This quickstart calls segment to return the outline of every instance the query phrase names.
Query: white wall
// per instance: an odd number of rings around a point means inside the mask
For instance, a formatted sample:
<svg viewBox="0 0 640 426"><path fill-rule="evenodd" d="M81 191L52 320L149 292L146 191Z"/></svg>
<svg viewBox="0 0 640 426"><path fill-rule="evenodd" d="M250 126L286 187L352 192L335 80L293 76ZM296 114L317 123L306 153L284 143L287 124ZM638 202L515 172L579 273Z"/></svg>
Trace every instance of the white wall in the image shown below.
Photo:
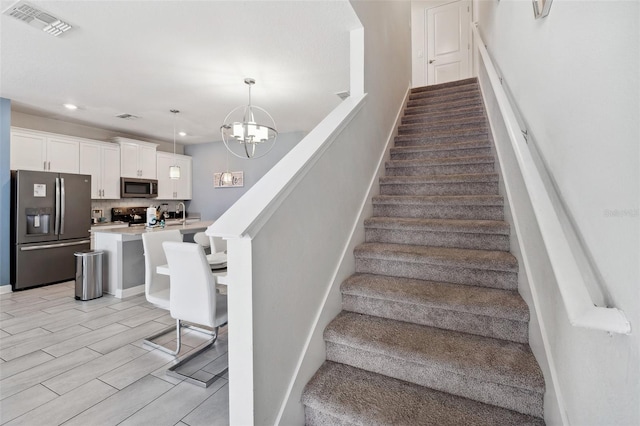
<svg viewBox="0 0 640 426"><path fill-rule="evenodd" d="M623 425L640 424L640 339L638 335L640 316L640 216L639 212L640 180L640 129L638 123L640 112L640 4L636 1L601 1L579 2L554 0L548 18L534 20L530 1L477 1L479 28L490 53L503 76L527 125L529 132L560 198L557 208L564 208L577 236L593 266L607 304L623 310L632 324L631 336L613 335L573 327L569 324L543 252L535 254L530 263L533 291L537 293L541 338L532 334L532 346L535 352L540 341L545 340L551 378L546 375L547 387L556 385L562 414L567 422L574 425ZM539 240L535 219L525 217L521 239L533 245ZM551 425L559 420L553 416L546 419Z"/></svg>
<svg viewBox="0 0 640 426"><path fill-rule="evenodd" d="M302 132L280 134L272 151L266 156L252 160L238 158L228 153L222 141L203 144L185 146L185 154L192 156L192 173L193 177L192 192L192 199L188 204L188 211L200 213L203 220L214 220L221 216L227 209L245 193L270 169L305 136ZM228 158L229 171L244 171L244 187L213 188L213 177L214 173L226 171Z"/></svg>

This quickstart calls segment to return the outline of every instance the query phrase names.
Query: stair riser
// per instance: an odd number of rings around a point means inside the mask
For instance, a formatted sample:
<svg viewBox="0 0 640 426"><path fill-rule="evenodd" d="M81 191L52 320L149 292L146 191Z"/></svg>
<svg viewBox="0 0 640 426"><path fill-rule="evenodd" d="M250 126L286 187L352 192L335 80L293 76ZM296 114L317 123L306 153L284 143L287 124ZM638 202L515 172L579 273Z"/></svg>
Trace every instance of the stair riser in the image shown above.
<svg viewBox="0 0 640 426"><path fill-rule="evenodd" d="M380 195L422 195L426 196L435 195L498 195L498 182L483 182L477 183L462 182L458 183L428 183L406 184L380 184Z"/></svg>
<svg viewBox="0 0 640 426"><path fill-rule="evenodd" d="M456 123L450 123L450 122L438 124L428 124L424 125L420 124L404 125L399 126L398 130L398 134L403 135L408 135L437 132L450 131L457 131L467 129L482 129L483 133L487 131L487 127L484 118L480 119L474 120L467 120L466 122Z"/></svg>
<svg viewBox="0 0 640 426"><path fill-rule="evenodd" d="M415 99L410 99L407 103L407 107L410 108L425 106L431 107L434 106L447 105L453 103L467 102L474 103L483 101L477 91L470 91L461 93L438 96L431 96Z"/></svg>
<svg viewBox="0 0 640 426"><path fill-rule="evenodd" d="M401 124L422 123L455 122L463 122L467 119L476 119L481 117L485 117L484 112L481 106L470 106L472 107L454 109L443 112L439 112L420 114L416 114L402 115Z"/></svg>
<svg viewBox="0 0 640 426"><path fill-rule="evenodd" d="M447 90L451 88L455 88L462 87L469 85L477 85L478 83L476 77L472 77L466 79L453 81L436 85L432 85L415 88L411 89L412 94L418 93L429 92L433 93L442 90Z"/></svg>
<svg viewBox="0 0 640 426"><path fill-rule="evenodd" d="M454 130L449 132L443 130L431 132L412 134L400 134L395 137L395 141L429 141L452 137L453 138L481 136L488 138L488 131L486 127L477 127L479 128Z"/></svg>
<svg viewBox="0 0 640 426"><path fill-rule="evenodd" d="M433 144L456 143L481 142L486 142L488 139L488 135L484 133L478 134L465 134L449 136L437 135L432 135L427 137L415 138L417 137L397 136L394 141L396 147L427 146Z"/></svg>
<svg viewBox="0 0 640 426"><path fill-rule="evenodd" d="M365 227L365 234L366 242L392 243L399 244L422 245L437 247L446 247L470 249L509 251L510 247L509 236L496 234L486 234L455 232L439 232L433 231L409 229L408 230L394 229L369 228Z"/></svg>
<svg viewBox="0 0 640 426"><path fill-rule="evenodd" d="M421 114L436 113L442 113L446 111L456 110L471 107L482 106L482 101L478 98L473 100L469 99L462 101L451 102L433 105L425 106L413 106L407 105L404 111L405 115Z"/></svg>
<svg viewBox="0 0 640 426"><path fill-rule="evenodd" d="M419 364L330 342L326 342L327 360L342 363L358 368L420 385L485 403L513 410L521 413L543 418L543 394L505 385L488 382L454 373L440 368L436 365L429 365Z"/></svg>
<svg viewBox="0 0 640 426"><path fill-rule="evenodd" d="M426 205L404 204L385 204L373 203L374 216L391 217L421 218L430 219L459 219L482 220L503 220L504 216L504 210L503 206L468 206L446 205Z"/></svg>
<svg viewBox="0 0 640 426"><path fill-rule="evenodd" d="M442 174L464 174L487 173L491 173L495 172L493 163L481 163L479 164L439 165L429 166L398 167L390 166L386 166L386 176L420 176Z"/></svg>
<svg viewBox="0 0 640 426"><path fill-rule="evenodd" d="M418 305L354 295L343 294L343 310L374 316L461 332L527 344L528 340L528 323L524 322L481 315L458 311L451 311L423 305Z"/></svg>
<svg viewBox="0 0 640 426"><path fill-rule="evenodd" d="M470 156L482 156L491 155L492 152L490 147L481 147L477 148L473 148L452 150L430 151L417 151L413 152L391 151L391 160L413 160L433 158L448 158Z"/></svg>
<svg viewBox="0 0 640 426"><path fill-rule="evenodd" d="M470 85L460 86L453 88L442 89L437 91L423 92L412 92L409 96L409 100L431 99L435 99L443 97L450 97L458 95L465 95L471 93L477 95L480 93L478 84L468 84Z"/></svg>
<svg viewBox="0 0 640 426"><path fill-rule="evenodd" d="M453 133L449 134L443 133L431 133L417 136L411 135L400 135L395 137L394 140L395 146L399 147L406 146L418 146L432 144L437 144L471 142L487 142L489 135L485 132L464 132L460 133Z"/></svg>
<svg viewBox="0 0 640 426"><path fill-rule="evenodd" d="M517 286L517 273L513 272L470 268L416 263L399 260L373 259L356 255L356 272L417 279L466 285L471 285L510 290L515 290Z"/></svg>

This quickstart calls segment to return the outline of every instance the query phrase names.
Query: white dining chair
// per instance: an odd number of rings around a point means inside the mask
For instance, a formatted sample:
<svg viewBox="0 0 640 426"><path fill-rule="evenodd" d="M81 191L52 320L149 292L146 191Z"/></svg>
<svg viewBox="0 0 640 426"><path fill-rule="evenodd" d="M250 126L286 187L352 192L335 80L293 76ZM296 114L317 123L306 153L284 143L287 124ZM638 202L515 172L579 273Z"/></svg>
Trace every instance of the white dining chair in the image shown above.
<svg viewBox="0 0 640 426"><path fill-rule="evenodd" d="M156 270L157 266L168 264L162 244L166 241L177 242L183 242L183 237L179 230L167 230L165 231L153 231L142 234L145 264L145 296L148 302L158 307L166 310L170 310L170 283L169 276L158 274ZM179 353L153 342L154 339L174 330L175 328L171 327L153 335L144 340L143 343L154 348L156 348L173 355Z"/></svg>
<svg viewBox="0 0 640 426"><path fill-rule="evenodd" d="M216 292L216 280L210 269L203 249L200 245L193 243L164 242L163 246L166 254L170 273L170 314L176 321L177 339L177 352L181 346L181 328L185 327L183 321L212 328L212 332L190 326L190 328L210 334L213 338L211 342L200 349L189 355L167 370L167 374L201 386L206 387L215 380L215 376L206 381L202 381L185 374L180 373L179 369L190 360L214 345L217 339L219 327L227 324L227 296Z"/></svg>
<svg viewBox="0 0 640 426"><path fill-rule="evenodd" d="M210 247L211 246L210 239L204 232L198 232L196 233L195 233L193 238L194 242L200 245L205 249L205 253Z"/></svg>

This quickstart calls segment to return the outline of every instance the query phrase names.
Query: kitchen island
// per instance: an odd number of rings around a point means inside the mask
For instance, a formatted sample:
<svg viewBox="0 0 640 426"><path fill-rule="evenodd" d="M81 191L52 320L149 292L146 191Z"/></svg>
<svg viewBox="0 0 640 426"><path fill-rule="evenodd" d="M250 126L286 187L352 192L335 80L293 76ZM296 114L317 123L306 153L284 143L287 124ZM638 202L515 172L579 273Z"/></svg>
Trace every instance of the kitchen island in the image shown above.
<svg viewBox="0 0 640 426"><path fill-rule="evenodd" d="M103 270L105 274L103 284L104 292L111 294L118 298L123 298L144 293L145 271L144 253L142 241L142 235L149 232L163 232L177 229L184 235L184 241L192 242L194 233L205 231L213 222L209 221L187 221L187 223L170 225L163 228L158 227L150 229L143 227L133 227L105 229L93 229L95 250L104 251L103 262Z"/></svg>

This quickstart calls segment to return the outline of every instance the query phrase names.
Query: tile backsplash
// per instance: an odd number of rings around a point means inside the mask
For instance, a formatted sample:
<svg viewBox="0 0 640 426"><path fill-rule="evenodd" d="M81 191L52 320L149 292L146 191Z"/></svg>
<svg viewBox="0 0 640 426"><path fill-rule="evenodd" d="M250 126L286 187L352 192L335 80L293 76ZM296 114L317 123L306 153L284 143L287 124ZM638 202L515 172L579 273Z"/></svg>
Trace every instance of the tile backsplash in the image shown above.
<svg viewBox="0 0 640 426"><path fill-rule="evenodd" d="M99 209L103 211L103 215L109 223L111 220L111 209L115 207L129 207L152 206L158 206L165 203L168 204L167 210L172 212L176 210L176 205L181 202L187 204L188 200L165 200L142 198L141 199L135 198L126 198L128 199L110 200L91 200L92 210Z"/></svg>

